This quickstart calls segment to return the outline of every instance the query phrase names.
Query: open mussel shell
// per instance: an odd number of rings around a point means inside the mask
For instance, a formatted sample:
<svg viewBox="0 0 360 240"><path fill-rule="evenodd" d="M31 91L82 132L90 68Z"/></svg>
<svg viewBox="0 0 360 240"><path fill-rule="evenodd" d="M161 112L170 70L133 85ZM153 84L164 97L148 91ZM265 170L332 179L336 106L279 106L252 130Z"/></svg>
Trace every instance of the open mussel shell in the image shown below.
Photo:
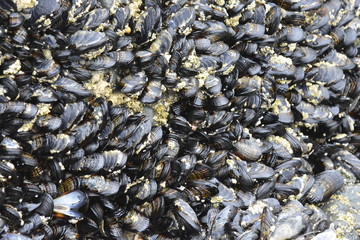
<svg viewBox="0 0 360 240"><path fill-rule="evenodd" d="M86 194L79 190L78 190L63 195L56 198L55 198L53 202L54 206L54 212L60 214L75 218L81 218L84 216L83 215L79 210L81 207L87 204L88 198Z"/></svg>

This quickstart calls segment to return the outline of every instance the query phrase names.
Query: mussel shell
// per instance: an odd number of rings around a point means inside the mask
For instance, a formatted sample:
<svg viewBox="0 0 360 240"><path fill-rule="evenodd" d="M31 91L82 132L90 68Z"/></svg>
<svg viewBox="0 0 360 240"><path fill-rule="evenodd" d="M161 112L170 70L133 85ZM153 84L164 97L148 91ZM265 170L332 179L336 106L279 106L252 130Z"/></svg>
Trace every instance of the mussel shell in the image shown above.
<svg viewBox="0 0 360 240"><path fill-rule="evenodd" d="M302 29L303 28L297 27L289 27L285 30L287 31L286 36L288 42L293 43L303 41L301 40L305 39L306 34L305 33Z"/></svg>
<svg viewBox="0 0 360 240"><path fill-rule="evenodd" d="M143 88L143 87L147 81L147 78L144 72L140 72L134 75L129 75L122 79L119 85L120 85L121 89L120 91L126 93L133 93Z"/></svg>
<svg viewBox="0 0 360 240"><path fill-rule="evenodd" d="M136 41L143 42L147 41L150 35L160 20L161 12L159 8L154 6L155 7L150 7L143 11L140 16L136 23L135 28L135 32L138 33L139 37Z"/></svg>
<svg viewBox="0 0 360 240"><path fill-rule="evenodd" d="M290 195L294 195L295 197L298 193L299 195L299 189L295 187L288 184L275 183L274 189L275 195L278 200L283 200L289 198Z"/></svg>
<svg viewBox="0 0 360 240"><path fill-rule="evenodd" d="M173 41L173 34L174 34L172 29L168 28L167 30L163 30L158 34L156 39L151 45L149 49L150 52L158 54L160 53L164 53L169 51L172 43Z"/></svg>
<svg viewBox="0 0 360 240"><path fill-rule="evenodd" d="M55 153L59 153L65 151L66 151L74 146L75 142L75 137L69 135L63 134L57 134L55 135L40 136L36 138L35 138L33 142L32 143L33 148L35 151L39 151L45 153L51 153L49 154Z"/></svg>
<svg viewBox="0 0 360 240"><path fill-rule="evenodd" d="M40 203L40 204L34 211L42 216L44 216L48 217L52 216L54 208L54 201L52 197L48 193L43 193L39 199Z"/></svg>
<svg viewBox="0 0 360 240"><path fill-rule="evenodd" d="M109 10L107 9L95 9L87 13L85 17L86 19L84 26L84 29L89 29L98 27L101 24L106 21L109 17Z"/></svg>
<svg viewBox="0 0 360 240"><path fill-rule="evenodd" d="M196 78L192 77L190 78L185 78L184 77L183 82L184 80L186 85L181 89L181 92L185 97L190 98L195 96L199 90L199 82ZM196 102L195 104L200 105L201 105Z"/></svg>
<svg viewBox="0 0 360 240"><path fill-rule="evenodd" d="M42 220L40 215L36 213L34 214L33 214L29 217L26 218L23 225L19 230L19 232L23 234L27 234L31 233L34 229L36 229L42 224Z"/></svg>
<svg viewBox="0 0 360 240"><path fill-rule="evenodd" d="M203 179L207 179L213 177L214 173L213 169L209 166L205 164L197 164L192 172L189 174L188 179L188 180Z"/></svg>
<svg viewBox="0 0 360 240"><path fill-rule="evenodd" d="M71 79L67 78L58 78L53 84L53 86L55 89L70 93L80 97L80 98L84 97L88 97L91 96L91 92L83 87L82 85L75 81Z"/></svg>
<svg viewBox="0 0 360 240"><path fill-rule="evenodd" d="M307 196L307 200L312 203L314 203L321 202L326 200L343 186L344 182L343 176L336 170L327 170L316 175L315 178L315 182L308 195Z"/></svg>
<svg viewBox="0 0 360 240"><path fill-rule="evenodd" d="M280 23L281 19L281 12L279 7L275 5L274 7L273 5L270 9L266 14L266 19L265 17L266 25L266 33L268 33L270 35L276 32Z"/></svg>
<svg viewBox="0 0 360 240"><path fill-rule="evenodd" d="M169 123L172 128L176 131L178 131L182 133L188 133L192 130L191 127L190 123L183 117L179 116L172 118Z"/></svg>
<svg viewBox="0 0 360 240"><path fill-rule="evenodd" d="M88 109L86 104L82 101L80 101L71 103L65 105L62 113L60 116L62 120L62 124L61 129L64 130L68 129L74 125L75 124L77 124L82 120Z"/></svg>
<svg viewBox="0 0 360 240"><path fill-rule="evenodd" d="M355 63L344 54L340 53L335 50L332 50L328 52L329 53L325 56L324 60L328 62L337 66L343 70L349 70L355 67Z"/></svg>
<svg viewBox="0 0 360 240"><path fill-rule="evenodd" d="M157 190L157 183L154 181L156 180L150 180L146 181L143 181L133 185L134 186L131 186L127 192L127 194L133 198L135 200L143 201L148 199L152 199L155 194L156 194Z"/></svg>
<svg viewBox="0 0 360 240"><path fill-rule="evenodd" d="M35 123L35 127L39 129L40 131L49 132L53 132L59 129L63 123L61 118L57 117L49 116L41 116L39 117L38 117Z"/></svg>
<svg viewBox="0 0 360 240"><path fill-rule="evenodd" d="M28 41L28 37L29 37L27 32L25 28L22 26L20 26L16 31L15 29L15 34L12 39L14 43L18 44L19 45L23 45Z"/></svg>
<svg viewBox="0 0 360 240"><path fill-rule="evenodd" d="M108 151L100 153L96 153L92 155L86 157L74 163L70 166L70 169L76 171L83 171L89 173L95 173L99 171L111 171L115 169L118 169L124 166L127 160L127 155L124 153L118 150L114 150L112 151Z"/></svg>
<svg viewBox="0 0 360 240"><path fill-rule="evenodd" d="M60 72L61 68L59 64L58 64L52 59L51 59L39 57L37 59L36 57L36 62L35 66L36 74L41 77L45 76L51 79L52 78L56 77Z"/></svg>
<svg viewBox="0 0 360 240"><path fill-rule="evenodd" d="M116 60L113 58L102 54L93 59L90 60L82 61L84 68L88 69L89 70L106 70L112 67L116 64Z"/></svg>
<svg viewBox="0 0 360 240"><path fill-rule="evenodd" d="M116 29L120 29L120 30L124 29L124 28L129 21L130 17L130 10L129 6L123 6L125 7L120 7L116 10L115 14L115 18L117 22L116 27Z"/></svg>
<svg viewBox="0 0 360 240"><path fill-rule="evenodd" d="M9 16L9 26L8 24L9 29L16 29L20 27L24 22L25 21L25 17L20 13L11 13Z"/></svg>
<svg viewBox="0 0 360 240"><path fill-rule="evenodd" d="M356 156L351 153L347 151L342 150L334 153L331 157L334 161L338 162L346 168L350 170L357 178L360 178L360 161Z"/></svg>
<svg viewBox="0 0 360 240"><path fill-rule="evenodd" d="M17 227L20 225L21 221L21 213L14 207L10 205L3 205L1 211L1 213L3 217L6 221L11 227Z"/></svg>
<svg viewBox="0 0 360 240"><path fill-rule="evenodd" d="M124 226L132 230L134 230L137 232L142 232L146 230L149 226L149 219L145 217L141 214L135 211L131 211L127 213L122 220Z"/></svg>
<svg viewBox="0 0 360 240"><path fill-rule="evenodd" d="M294 214L293 216L279 220L275 225L275 230L270 234L270 238L275 238L282 239L291 238L298 235L306 226L307 222L309 219L308 215L304 213L297 213L299 214Z"/></svg>
<svg viewBox="0 0 360 240"><path fill-rule="evenodd" d="M140 95L140 100L142 103L149 104L157 102L161 97L162 97L164 88L160 81L150 81L144 89L144 90L141 96Z"/></svg>
<svg viewBox="0 0 360 240"><path fill-rule="evenodd" d="M187 196L191 199L194 195L195 200L200 198L201 199L207 199L219 193L217 186L217 185L209 181L203 180L192 180L194 181L189 181L188 189L191 193L191 194Z"/></svg>
<svg viewBox="0 0 360 240"><path fill-rule="evenodd" d="M173 17L169 19L167 23L170 28L174 29L181 28L185 28L192 23L195 19L195 9L192 7L184 7L176 13L175 13Z"/></svg>
<svg viewBox="0 0 360 240"><path fill-rule="evenodd" d="M115 52L110 52L109 51L108 56L114 59L118 64L123 65L127 65L133 62L135 58L135 56L133 52L129 51L117 51Z"/></svg>
<svg viewBox="0 0 360 240"><path fill-rule="evenodd" d="M226 159L228 152L229 151L221 150L220 151L210 152L210 153L207 157L205 161L205 163L206 163L214 168L218 169L220 167L225 164Z"/></svg>
<svg viewBox="0 0 360 240"><path fill-rule="evenodd" d="M356 37L357 35L354 29L350 28L346 28L344 31L344 39L343 41L345 46L349 46L351 45L356 41Z"/></svg>
<svg viewBox="0 0 360 240"><path fill-rule="evenodd" d="M248 165L248 169L247 170L251 178L256 179L268 179L272 178L275 174L275 172L272 168L268 167L264 164L263 164L256 162L252 162Z"/></svg>
<svg viewBox="0 0 360 240"><path fill-rule="evenodd" d="M313 62L316 58L316 51L311 48L307 47L298 47L300 48L296 48L291 57L292 57L294 64L300 64L309 63Z"/></svg>
<svg viewBox="0 0 360 240"><path fill-rule="evenodd" d="M211 45L211 41L209 39L205 38L198 38L200 39L196 39L194 43L195 43L195 45L196 49L200 52L206 52L207 50Z"/></svg>
<svg viewBox="0 0 360 240"><path fill-rule="evenodd" d="M81 179L78 177L74 177L76 176L67 178L63 181L61 183L58 188L59 194L62 194L74 191L79 189L81 185Z"/></svg>
<svg viewBox="0 0 360 240"><path fill-rule="evenodd" d="M228 98L221 94L214 97L208 99L207 107L212 108L218 111L227 108L229 106L230 102Z"/></svg>
<svg viewBox="0 0 360 240"><path fill-rule="evenodd" d="M211 226L210 233L211 237L215 239L219 239L225 235L227 231L225 226L230 222L231 222L234 217L236 213L236 208L233 206L228 206L223 209L214 217L212 221L211 221L207 223ZM208 216L209 214L211 212L208 212Z"/></svg>
<svg viewBox="0 0 360 240"><path fill-rule="evenodd" d="M98 223L93 220L89 218L85 218L77 223L77 227L79 228L79 233L81 233L85 235L92 234L100 230L99 229Z"/></svg>
<svg viewBox="0 0 360 240"><path fill-rule="evenodd" d="M58 194L58 188L56 184L51 182L44 182L40 184L39 187L43 192L48 194L52 197L54 198L54 197L58 196L59 192Z"/></svg>
<svg viewBox="0 0 360 240"><path fill-rule="evenodd" d="M101 47L105 44L108 39L108 38L105 33L98 32L94 31L86 31L80 30L82 31L78 31L70 36L69 40L70 46L71 47L78 51L82 52L90 50Z"/></svg>
<svg viewBox="0 0 360 240"><path fill-rule="evenodd" d="M265 199L269 197L273 193L275 185L276 184L275 181L270 181L272 180L268 181L267 181L262 184L256 189L256 193L255 194L257 199Z"/></svg>
<svg viewBox="0 0 360 240"><path fill-rule="evenodd" d="M251 140L244 139L239 141L234 144L235 150L235 154L237 155L241 158L248 161L256 161L260 159L262 155L262 152L259 146L252 140Z"/></svg>
<svg viewBox="0 0 360 240"><path fill-rule="evenodd" d="M23 150L22 146L15 140L11 138L6 137L2 139L2 140L0 143L0 155L2 155L2 159L11 159L15 156L18 156L22 154Z"/></svg>
<svg viewBox="0 0 360 240"><path fill-rule="evenodd" d="M196 215L196 214L189 204L183 200L179 198L174 201L174 213L179 222L186 230L189 234L198 234L201 230L199 221Z"/></svg>
<svg viewBox="0 0 360 240"><path fill-rule="evenodd" d="M81 184L82 186L86 186L89 190L93 192L98 193L104 196L109 196L117 194L119 192L121 185L121 183L117 181L113 181L109 179L107 179L102 176L92 175L92 176L85 177L87 176L81 177Z"/></svg>

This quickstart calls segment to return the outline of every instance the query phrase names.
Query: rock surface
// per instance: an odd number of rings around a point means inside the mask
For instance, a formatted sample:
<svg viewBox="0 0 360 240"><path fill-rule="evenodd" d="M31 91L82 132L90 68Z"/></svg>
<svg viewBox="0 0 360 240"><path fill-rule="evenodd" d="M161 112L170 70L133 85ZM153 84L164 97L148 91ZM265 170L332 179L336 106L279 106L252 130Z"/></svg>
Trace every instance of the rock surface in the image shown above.
<svg viewBox="0 0 360 240"><path fill-rule="evenodd" d="M360 195L360 184L352 184L345 186L336 194L331 197L329 201L324 204L323 209L328 215L335 228L337 237L339 239L343 239L356 240L360 239L360 203L359 199Z"/></svg>

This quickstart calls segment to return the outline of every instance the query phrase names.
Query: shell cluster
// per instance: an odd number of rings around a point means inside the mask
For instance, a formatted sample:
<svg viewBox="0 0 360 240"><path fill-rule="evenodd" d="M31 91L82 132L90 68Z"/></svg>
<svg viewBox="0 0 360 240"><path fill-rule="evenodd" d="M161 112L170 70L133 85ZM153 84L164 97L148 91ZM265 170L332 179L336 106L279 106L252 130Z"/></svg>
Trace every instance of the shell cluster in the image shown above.
<svg viewBox="0 0 360 240"><path fill-rule="evenodd" d="M3 239L185 239L335 239L336 235L330 221L318 204L327 200L347 182L360 180L359 124L360 74L359 66L360 1L336 0L246 0L242 1L202 0L145 1L109 0L0 0L0 7L0 227L0 234Z"/></svg>

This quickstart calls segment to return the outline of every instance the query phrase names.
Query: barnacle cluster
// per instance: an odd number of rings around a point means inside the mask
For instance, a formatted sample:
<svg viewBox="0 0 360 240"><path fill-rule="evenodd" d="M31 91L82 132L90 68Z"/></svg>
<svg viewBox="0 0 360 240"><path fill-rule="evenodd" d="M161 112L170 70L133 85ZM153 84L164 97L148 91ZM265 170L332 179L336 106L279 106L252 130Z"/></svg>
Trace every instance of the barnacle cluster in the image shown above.
<svg viewBox="0 0 360 240"><path fill-rule="evenodd" d="M336 193L347 182L356 183L360 177L359 126L360 72L359 66L360 0L246 0L242 1L180 0L0 0L0 234L3 239L269 239L332 239L347 236L344 228L335 229L332 221L321 208L321 204L329 199L341 199ZM348 219L349 231L356 232L352 214Z"/></svg>

